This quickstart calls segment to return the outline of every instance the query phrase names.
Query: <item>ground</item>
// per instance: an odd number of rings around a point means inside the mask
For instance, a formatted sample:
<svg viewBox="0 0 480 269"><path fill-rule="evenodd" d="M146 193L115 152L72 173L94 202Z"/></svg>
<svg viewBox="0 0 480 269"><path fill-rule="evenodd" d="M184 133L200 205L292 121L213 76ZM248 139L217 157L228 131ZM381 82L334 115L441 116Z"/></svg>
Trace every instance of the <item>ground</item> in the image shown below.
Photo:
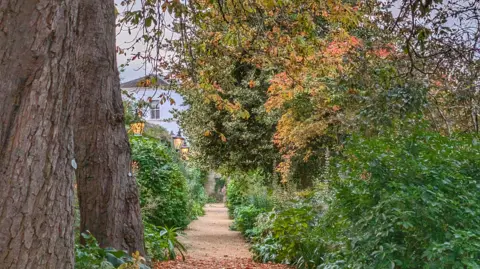
<svg viewBox="0 0 480 269"><path fill-rule="evenodd" d="M251 254L249 251L249 245L244 240L241 233L228 229L232 222L228 217L227 208L222 204L208 204L205 208L205 216L201 217L197 220L193 221L185 231L185 236L180 238L180 241L186 246L188 251L186 261L174 261L164 262L156 264L156 269L183 269L204 268L241 269L267 268L270 269L283 269L288 267L283 265L265 264L254 263L251 258Z"/></svg>

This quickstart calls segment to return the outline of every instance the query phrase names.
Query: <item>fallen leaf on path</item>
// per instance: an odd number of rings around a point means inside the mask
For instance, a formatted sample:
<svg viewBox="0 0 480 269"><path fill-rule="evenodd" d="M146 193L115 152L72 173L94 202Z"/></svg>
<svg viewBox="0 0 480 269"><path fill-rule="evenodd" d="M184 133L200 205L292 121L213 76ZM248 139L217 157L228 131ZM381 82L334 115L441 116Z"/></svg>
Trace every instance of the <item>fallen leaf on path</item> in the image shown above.
<svg viewBox="0 0 480 269"><path fill-rule="evenodd" d="M187 257L186 262L179 259L172 261L159 262L154 265L154 269L194 269L198 268L215 269L288 269L292 269L292 267L280 264L271 264L273 263L263 264L254 262L252 259L245 258L227 259L195 259Z"/></svg>

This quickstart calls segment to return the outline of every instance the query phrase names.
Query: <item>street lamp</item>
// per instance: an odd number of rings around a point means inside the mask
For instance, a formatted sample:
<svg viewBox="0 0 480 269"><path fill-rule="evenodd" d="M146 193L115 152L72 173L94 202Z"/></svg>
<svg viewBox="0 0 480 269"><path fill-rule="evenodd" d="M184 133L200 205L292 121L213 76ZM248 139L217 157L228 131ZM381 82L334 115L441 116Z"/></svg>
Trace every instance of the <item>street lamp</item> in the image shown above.
<svg viewBox="0 0 480 269"><path fill-rule="evenodd" d="M145 123L141 122L136 122L138 123L133 123L130 125L130 129L136 137L137 136L142 136L142 135L144 131Z"/></svg>
<svg viewBox="0 0 480 269"><path fill-rule="evenodd" d="M180 151L182 158L186 160L188 159L189 148L187 144L186 145L186 141L185 140L182 146L181 145Z"/></svg>
<svg viewBox="0 0 480 269"><path fill-rule="evenodd" d="M179 130L176 136L172 136L173 140L174 147L176 150L180 150L185 140L181 135L181 130Z"/></svg>

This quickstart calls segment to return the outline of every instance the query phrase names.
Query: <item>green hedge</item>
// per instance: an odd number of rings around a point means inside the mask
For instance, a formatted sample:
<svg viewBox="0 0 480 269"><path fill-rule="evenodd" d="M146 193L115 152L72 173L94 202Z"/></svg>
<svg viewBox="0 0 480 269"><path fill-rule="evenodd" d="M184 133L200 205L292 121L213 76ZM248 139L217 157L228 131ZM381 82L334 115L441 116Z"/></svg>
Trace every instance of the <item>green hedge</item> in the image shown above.
<svg viewBox="0 0 480 269"><path fill-rule="evenodd" d="M184 228L189 224L188 199L189 195L186 177L182 172L178 162L172 150L155 139L143 137L132 137L130 141L132 149L132 159L137 163L139 168L136 172L136 177L139 185L140 193L140 199L143 217L146 221L157 226L176 227Z"/></svg>
<svg viewBox="0 0 480 269"><path fill-rule="evenodd" d="M253 252L257 260L288 263L303 268L480 268L480 137L462 136L447 136L421 131L407 133L390 132L375 138L354 137L347 144L341 155L333 160L328 183L320 185L308 198L292 200L267 213L259 214L253 230Z"/></svg>
<svg viewBox="0 0 480 269"><path fill-rule="evenodd" d="M335 198L330 208L331 221L326 221L326 225L336 225L342 228L337 233L341 239L337 253L325 256L329 264L341 263L346 266L372 268L480 268L480 145L477 137L454 136L448 137L433 133L416 131L411 134L391 133L379 138L370 139L354 138L345 152L334 181Z"/></svg>

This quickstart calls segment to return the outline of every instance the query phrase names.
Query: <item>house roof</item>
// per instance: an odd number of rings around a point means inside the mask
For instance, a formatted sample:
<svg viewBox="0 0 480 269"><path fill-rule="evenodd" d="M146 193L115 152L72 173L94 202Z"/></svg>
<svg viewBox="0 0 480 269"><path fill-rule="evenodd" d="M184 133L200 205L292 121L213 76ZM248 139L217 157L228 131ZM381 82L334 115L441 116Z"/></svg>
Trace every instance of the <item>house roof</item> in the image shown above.
<svg viewBox="0 0 480 269"><path fill-rule="evenodd" d="M157 76L157 81L155 85L146 86L142 85L147 80L151 80L156 77L152 75L151 75L147 76L141 77L140 78L129 81L126 82L121 84L121 88L149 88L157 86L164 86L168 85L168 82L165 81L164 78Z"/></svg>

